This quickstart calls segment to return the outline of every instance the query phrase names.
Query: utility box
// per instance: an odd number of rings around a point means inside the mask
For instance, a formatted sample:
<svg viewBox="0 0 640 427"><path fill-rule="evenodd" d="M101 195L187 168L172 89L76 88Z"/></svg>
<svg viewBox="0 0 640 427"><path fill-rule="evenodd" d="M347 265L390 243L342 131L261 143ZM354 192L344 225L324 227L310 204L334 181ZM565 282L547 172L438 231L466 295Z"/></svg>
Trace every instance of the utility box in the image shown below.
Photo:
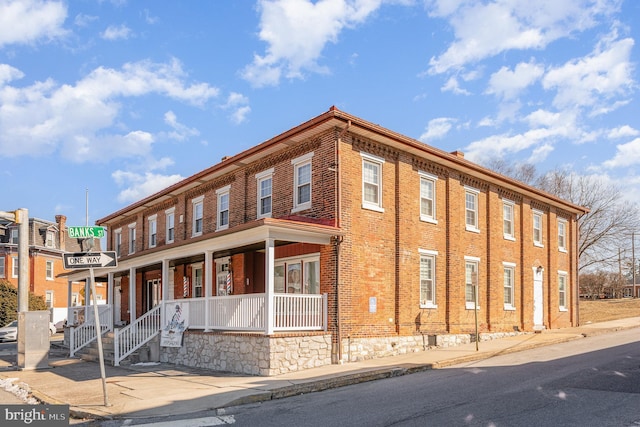
<svg viewBox="0 0 640 427"><path fill-rule="evenodd" d="M25 370L49 368L48 358L50 347L49 324L49 311L28 311L18 313L18 330L17 353L17 364L19 368Z"/></svg>

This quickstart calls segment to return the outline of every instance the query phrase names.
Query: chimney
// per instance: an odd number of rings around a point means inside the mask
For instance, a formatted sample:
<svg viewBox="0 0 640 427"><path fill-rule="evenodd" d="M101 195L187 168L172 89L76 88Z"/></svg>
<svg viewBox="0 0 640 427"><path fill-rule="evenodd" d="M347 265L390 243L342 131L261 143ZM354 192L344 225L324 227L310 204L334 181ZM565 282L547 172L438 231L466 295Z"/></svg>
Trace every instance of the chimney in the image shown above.
<svg viewBox="0 0 640 427"><path fill-rule="evenodd" d="M458 150L452 152L450 153L457 157L462 158L464 158L464 153L462 151Z"/></svg>
<svg viewBox="0 0 640 427"><path fill-rule="evenodd" d="M55 217L59 232L58 234L59 240L59 247L62 251L66 250L66 234L67 232L66 227L66 223L67 217L63 215L56 215Z"/></svg>

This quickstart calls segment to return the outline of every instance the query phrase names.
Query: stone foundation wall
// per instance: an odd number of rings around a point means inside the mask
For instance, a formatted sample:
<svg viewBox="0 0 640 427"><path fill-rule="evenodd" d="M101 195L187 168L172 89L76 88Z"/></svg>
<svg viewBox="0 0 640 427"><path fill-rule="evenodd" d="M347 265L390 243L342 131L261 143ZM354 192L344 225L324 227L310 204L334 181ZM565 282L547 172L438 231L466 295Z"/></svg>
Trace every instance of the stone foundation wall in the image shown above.
<svg viewBox="0 0 640 427"><path fill-rule="evenodd" d="M235 334L186 333L183 338L183 346L179 348L160 347L160 361L165 362L206 369L262 376L272 376L331 364L331 335L273 337Z"/></svg>

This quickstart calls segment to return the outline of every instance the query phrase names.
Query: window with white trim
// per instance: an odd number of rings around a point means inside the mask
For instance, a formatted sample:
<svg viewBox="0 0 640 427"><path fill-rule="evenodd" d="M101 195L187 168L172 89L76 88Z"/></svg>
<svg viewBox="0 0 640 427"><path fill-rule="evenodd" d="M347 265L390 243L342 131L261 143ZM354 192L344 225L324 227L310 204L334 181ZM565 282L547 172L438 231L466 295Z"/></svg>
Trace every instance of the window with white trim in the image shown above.
<svg viewBox="0 0 640 427"><path fill-rule="evenodd" d="M567 221L565 220L559 220L558 223L558 249L563 252L567 252L566 239L567 225Z"/></svg>
<svg viewBox="0 0 640 427"><path fill-rule="evenodd" d="M297 212L311 208L312 180L312 160L314 153L311 152L292 160L291 162L294 168L294 194L293 199L294 203L292 212Z"/></svg>
<svg viewBox="0 0 640 427"><path fill-rule="evenodd" d="M45 301L47 308L52 308L54 303L54 291L52 290L49 290L45 291Z"/></svg>
<svg viewBox="0 0 640 427"><path fill-rule="evenodd" d="M6 276L6 265L5 267L6 260L5 262L6 258L4 257L0 257L0 278L5 278Z"/></svg>
<svg viewBox="0 0 640 427"><path fill-rule="evenodd" d="M166 238L166 243L173 243L175 239L175 207L165 210L165 216Z"/></svg>
<svg viewBox="0 0 640 427"><path fill-rule="evenodd" d="M135 253L136 249L136 223L131 223L133 224L128 225L128 232L129 240L128 242L129 254L131 254Z"/></svg>
<svg viewBox="0 0 640 427"><path fill-rule="evenodd" d="M319 255L311 255L313 256L295 257L276 260L274 267L274 291L278 293L311 294L320 294L320 270Z"/></svg>
<svg viewBox="0 0 640 427"><path fill-rule="evenodd" d="M14 228L10 229L10 243L13 244L18 244L19 236L19 229L17 228Z"/></svg>
<svg viewBox="0 0 640 427"><path fill-rule="evenodd" d="M230 185L229 185L217 190L216 189L217 199L217 225L216 230L223 230L229 228L229 220L230 198Z"/></svg>
<svg viewBox="0 0 640 427"><path fill-rule="evenodd" d="M202 235L203 231L203 204L204 196L201 196L192 200L192 237Z"/></svg>
<svg viewBox="0 0 640 427"><path fill-rule="evenodd" d="M12 278L17 278L19 275L19 268L18 257L11 256L12 264Z"/></svg>
<svg viewBox="0 0 640 427"><path fill-rule="evenodd" d="M382 192L382 168L385 160L381 158L365 153L360 153L362 158L362 207L368 209L379 211L383 211Z"/></svg>
<svg viewBox="0 0 640 427"><path fill-rule="evenodd" d="M157 243L157 214L151 215L153 216L148 217L148 222L149 228L148 232L149 240L148 245L149 243L149 248L153 248L156 247Z"/></svg>
<svg viewBox="0 0 640 427"><path fill-rule="evenodd" d="M567 311L567 277L568 277L567 273L563 271L558 271L558 302L560 311Z"/></svg>
<svg viewBox="0 0 640 427"><path fill-rule="evenodd" d="M479 258L471 257L465 257L465 309L473 309L478 307L477 299L479 295L478 291L479 291L478 271L479 267Z"/></svg>
<svg viewBox="0 0 640 427"><path fill-rule="evenodd" d="M121 256L122 236L122 229L116 229L118 230L114 230L114 249L118 258Z"/></svg>
<svg viewBox="0 0 640 427"><path fill-rule="evenodd" d="M437 308L436 299L436 283L435 268L437 251L419 250L420 254L420 308Z"/></svg>
<svg viewBox="0 0 640 427"><path fill-rule="evenodd" d="M503 235L505 239L510 240L515 240L514 210L514 203L510 201L503 200Z"/></svg>
<svg viewBox="0 0 640 427"><path fill-rule="evenodd" d="M423 172L419 172L420 178L420 219L423 221L437 223L436 218L436 185L437 177Z"/></svg>
<svg viewBox="0 0 640 427"><path fill-rule="evenodd" d="M230 257L224 257L215 260L216 270L217 296L225 296L233 294L233 282L232 273L230 269Z"/></svg>
<svg viewBox="0 0 640 427"><path fill-rule="evenodd" d="M45 276L46 280L54 280L54 261L50 260L46 260L45 272Z"/></svg>
<svg viewBox="0 0 640 427"><path fill-rule="evenodd" d="M543 216L542 212L534 211L533 214L533 241L535 246L543 247Z"/></svg>
<svg viewBox="0 0 640 427"><path fill-rule="evenodd" d="M203 290L203 269L202 264L192 264L193 284L193 297L195 298L204 297Z"/></svg>
<svg viewBox="0 0 640 427"><path fill-rule="evenodd" d="M46 233L46 235L45 246L49 248L55 248L55 232L51 230L47 230Z"/></svg>
<svg viewBox="0 0 640 427"><path fill-rule="evenodd" d="M475 232L479 232L478 221L478 197L479 191L468 187L465 191L465 220L466 230Z"/></svg>
<svg viewBox="0 0 640 427"><path fill-rule="evenodd" d="M503 276L504 306L504 310L515 310L515 294L515 269L516 265L513 263L503 262Z"/></svg>
<svg viewBox="0 0 640 427"><path fill-rule="evenodd" d="M272 193L273 175L274 169L272 168L256 175L257 185L257 218L271 217L272 213Z"/></svg>

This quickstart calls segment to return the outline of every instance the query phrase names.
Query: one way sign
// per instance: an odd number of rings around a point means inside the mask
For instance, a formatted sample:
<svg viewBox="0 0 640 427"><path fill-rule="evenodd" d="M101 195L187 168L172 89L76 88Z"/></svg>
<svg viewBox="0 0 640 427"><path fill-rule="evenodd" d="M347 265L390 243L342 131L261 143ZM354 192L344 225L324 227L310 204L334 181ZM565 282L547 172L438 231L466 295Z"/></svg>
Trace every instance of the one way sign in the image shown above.
<svg viewBox="0 0 640 427"><path fill-rule="evenodd" d="M116 251L107 251L105 252L71 253L63 254L64 264L65 269L95 268L112 267L117 267L116 255Z"/></svg>

